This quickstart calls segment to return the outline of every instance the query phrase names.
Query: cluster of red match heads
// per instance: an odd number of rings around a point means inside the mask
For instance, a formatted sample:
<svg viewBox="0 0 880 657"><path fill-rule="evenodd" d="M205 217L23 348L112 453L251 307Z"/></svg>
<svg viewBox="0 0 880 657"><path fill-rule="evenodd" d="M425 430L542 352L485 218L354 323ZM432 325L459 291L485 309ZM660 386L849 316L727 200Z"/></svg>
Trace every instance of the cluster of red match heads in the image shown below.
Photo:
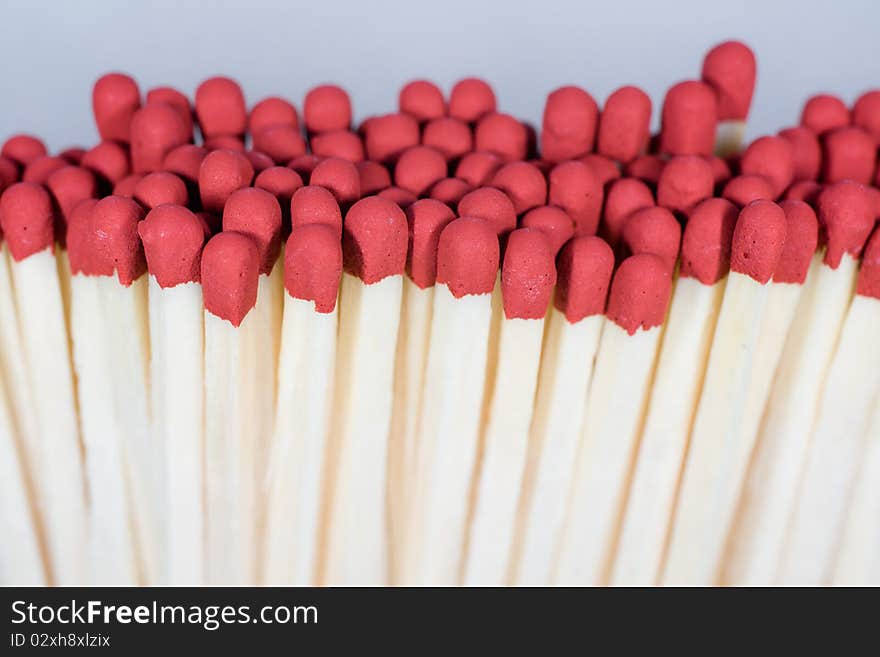
<svg viewBox="0 0 880 657"><path fill-rule="evenodd" d="M843 253L861 254L880 212L877 154L880 141L880 91L866 92L851 109L833 95L816 95L805 104L799 125L759 139L727 159L713 155L719 124L746 120L757 76L754 55L743 43L729 41L713 48L704 59L701 79L677 83L664 96L659 135L650 135L651 100L639 87L624 86L610 95L601 111L589 93L573 85L557 89L547 97L540 131L499 110L489 84L474 77L457 82L448 98L430 81L412 81L399 92L399 112L368 118L353 130L350 96L337 85L317 86L305 96L302 117L286 99L266 98L247 110L243 92L235 81L218 76L200 84L193 101L168 86L149 91L144 101L134 79L114 72L99 79L93 89L93 108L101 142L88 150L73 147L52 157L38 139L20 134L5 141L0 162L0 225L14 260L61 243L67 250L73 274L117 276L124 286L149 270L164 288L193 280L202 282L206 309L238 325L256 301L258 275L272 270L285 239L285 285L292 296L314 301L318 312L333 311L343 268L369 284L405 271L421 288L442 282L457 296L492 292L500 263L504 307L507 317L543 317L552 297L571 322L602 312L631 332L663 323L673 270L711 285L733 268L760 281L803 282L815 248L827 244L826 263L835 267ZM859 290L879 297L880 238L872 239Z"/></svg>

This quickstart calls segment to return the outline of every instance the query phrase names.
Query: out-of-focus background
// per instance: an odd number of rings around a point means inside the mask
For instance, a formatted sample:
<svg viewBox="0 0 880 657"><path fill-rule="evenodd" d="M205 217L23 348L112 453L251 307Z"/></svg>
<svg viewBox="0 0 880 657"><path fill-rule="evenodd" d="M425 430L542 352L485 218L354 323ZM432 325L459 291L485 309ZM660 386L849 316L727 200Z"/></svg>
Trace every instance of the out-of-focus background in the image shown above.
<svg viewBox="0 0 880 657"><path fill-rule="evenodd" d="M546 93L563 84L583 85L601 104L610 92L624 84L638 84L652 96L656 121L664 91L675 81L698 76L703 53L718 41L736 37L751 45L758 58L758 81L747 133L750 138L797 122L804 98L821 91L839 94L850 104L865 89L880 86L880 1L732 0L723 3L704 0L607 0L601 3L573 0L434 0L313 0L306 2L259 0L155 0L139 2L124 0L2 0L0 51L0 140L22 130L42 136L53 150L74 144L89 145L97 140L90 109L91 84L101 74L115 69L134 75L143 90L166 83L192 95L199 81L214 74L228 74L241 82L250 105L269 94L287 97L301 109L302 96L313 85L327 81L342 84L351 94L357 118L395 109L400 85L415 77L430 77L448 91L454 81L466 75L483 76L494 85L502 110L539 124Z"/></svg>

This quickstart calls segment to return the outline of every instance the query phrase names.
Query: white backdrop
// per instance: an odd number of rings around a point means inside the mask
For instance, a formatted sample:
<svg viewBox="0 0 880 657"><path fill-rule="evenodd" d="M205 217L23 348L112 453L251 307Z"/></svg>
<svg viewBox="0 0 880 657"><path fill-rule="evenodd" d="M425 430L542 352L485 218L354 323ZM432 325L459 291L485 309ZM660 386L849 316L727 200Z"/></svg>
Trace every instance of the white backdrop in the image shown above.
<svg viewBox="0 0 880 657"><path fill-rule="evenodd" d="M446 89L462 75L482 75L494 85L502 110L538 123L546 93L568 82L586 87L600 103L618 86L637 83L651 95L657 110L665 89L677 80L698 76L702 55L714 42L733 37L745 40L757 53L759 78L748 133L752 137L797 122L802 101L813 92L826 91L840 94L848 103L867 88L880 86L880 3L876 0L825 1L731 0L721 3L697 0L607 0L601 3L545 0L494 2L447 0L429 3L385 0L286 2L279 1L91 0L43 2L35 0L0 0L3 36L0 40L0 139L23 130L41 135L53 149L75 144L88 145L97 139L90 112L90 89L96 76L113 69L135 75L143 89L167 83L191 94L201 79L221 72L239 79L250 104L269 94L285 95L299 106L306 89L325 80L340 83L351 92L357 117L395 109L398 87L412 77L430 77Z"/></svg>

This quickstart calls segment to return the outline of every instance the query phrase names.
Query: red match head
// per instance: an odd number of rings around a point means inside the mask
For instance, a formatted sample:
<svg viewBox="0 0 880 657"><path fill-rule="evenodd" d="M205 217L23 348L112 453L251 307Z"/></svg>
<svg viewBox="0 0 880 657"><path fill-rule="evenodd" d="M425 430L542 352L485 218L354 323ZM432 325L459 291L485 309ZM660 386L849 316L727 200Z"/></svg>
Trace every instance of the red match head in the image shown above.
<svg viewBox="0 0 880 657"><path fill-rule="evenodd" d="M212 237L204 247L202 254L200 276L202 283L204 306L207 311L220 318L228 321L237 328L256 303L260 270L260 256L258 247L251 238L241 233L224 231Z"/></svg>
<svg viewBox="0 0 880 657"><path fill-rule="evenodd" d="M606 313L607 317L631 335L635 334L640 328L646 330L663 325L671 293L671 272L662 258L649 253L640 253L626 258L619 266L612 279Z"/></svg>
<svg viewBox="0 0 880 657"><path fill-rule="evenodd" d="M164 204L153 208L138 225L137 230L142 242L149 272L154 276L160 287L167 288L181 284L200 281L201 254L205 241L205 233L203 225L197 216L185 207L173 204Z"/></svg>
<svg viewBox="0 0 880 657"><path fill-rule="evenodd" d="M373 118L365 129L365 146L368 159L387 164L395 162L402 153L409 148L419 144L420 139L419 124L415 119L406 114L390 114Z"/></svg>
<svg viewBox="0 0 880 657"><path fill-rule="evenodd" d="M399 94L399 112L410 115L420 122L430 121L442 117L446 114L446 103L442 91L433 83L427 80L415 80L404 85Z"/></svg>
<svg viewBox="0 0 880 657"><path fill-rule="evenodd" d="M604 238L612 245L616 245L620 238L626 218L634 211L641 208L651 207L655 204L653 195L649 187L640 180L633 178L623 178L614 182L610 185L607 193L601 227L601 232Z"/></svg>
<svg viewBox="0 0 880 657"><path fill-rule="evenodd" d="M250 236L259 250L261 273L269 274L276 262L280 249L282 219L280 206L276 198L269 192L256 188L243 188L231 193L224 207L222 221L223 230L237 232Z"/></svg>
<svg viewBox="0 0 880 657"><path fill-rule="evenodd" d="M567 320L571 323L576 323L587 317L604 313L614 265L614 256L611 247L601 238L594 236L580 236L568 241L562 249L557 259L558 276L556 293L554 303L556 308L565 314Z"/></svg>
<svg viewBox="0 0 880 657"><path fill-rule="evenodd" d="M474 146L477 151L489 151L498 155L505 161L514 161L526 159L528 152L528 132L524 124L510 115L499 113L491 113L480 119L475 129Z"/></svg>
<svg viewBox="0 0 880 657"><path fill-rule="evenodd" d="M219 135L204 139L203 146L210 151L217 150L231 150L243 153L246 151L244 141L241 137L233 135Z"/></svg>
<svg viewBox="0 0 880 657"><path fill-rule="evenodd" d="M274 125L286 125L299 129L299 121L297 111L293 104L283 98L275 97L268 97L254 105L248 118L248 132L252 135L267 127Z"/></svg>
<svg viewBox="0 0 880 657"><path fill-rule="evenodd" d="M590 94L577 86L565 86L555 90L548 95L544 109L541 136L541 154L548 161L559 162L576 158L593 150L599 112L597 104Z"/></svg>
<svg viewBox="0 0 880 657"><path fill-rule="evenodd" d="M85 199L76 205L71 212L67 225L66 243L70 267L72 274L85 273L98 273L93 270L93 261L95 256L91 247L94 237L92 229L92 213L99 200L95 199ZM111 269L107 274L113 274Z"/></svg>
<svg viewBox="0 0 880 657"><path fill-rule="evenodd" d="M198 180L202 206L206 211L218 214L222 213L226 200L232 192L249 186L254 176L253 167L248 159L242 154L234 151L218 150L210 153L205 157L200 166Z"/></svg>
<svg viewBox="0 0 880 657"><path fill-rule="evenodd" d="M870 238L864 250L860 269L857 281L856 293L863 296L869 296L880 300L880 229L876 229Z"/></svg>
<svg viewBox="0 0 880 657"><path fill-rule="evenodd" d="M403 152L395 165L394 174L394 181L397 186L409 191L417 196L424 196L433 185L447 175L447 166L445 157L438 151L428 146L414 146Z"/></svg>
<svg viewBox="0 0 880 657"><path fill-rule="evenodd" d="M36 158L26 166L21 174L21 181L41 184L45 184L51 174L60 169L70 165L65 159L58 156L51 156L47 155Z"/></svg>
<svg viewBox="0 0 880 657"><path fill-rule="evenodd" d="M422 135L422 145L431 146L440 152L449 160L461 158L473 150L473 135L470 126L466 123L460 120L448 117L442 117L430 121L424 127Z"/></svg>
<svg viewBox="0 0 880 657"><path fill-rule="evenodd" d="M120 73L111 73L103 76L96 81L92 93L92 104L95 121L99 134L103 140L113 140L125 143L129 141L129 129L132 118L141 105L140 92L137 84L130 76Z"/></svg>
<svg viewBox="0 0 880 657"><path fill-rule="evenodd" d="M18 134L7 139L0 150L0 155L13 161L21 167L25 167L36 159L47 155L47 151L45 146L41 140L34 136L23 134Z"/></svg>
<svg viewBox="0 0 880 657"><path fill-rule="evenodd" d="M268 156L260 151L252 150L248 150L243 152L254 168L255 173L259 173L268 168L275 166L274 161Z"/></svg>
<svg viewBox="0 0 880 657"><path fill-rule="evenodd" d="M880 146L880 90L872 90L865 93L858 98L855 103L852 110L852 120L853 124L860 127L870 134L876 143Z"/></svg>
<svg viewBox="0 0 880 657"><path fill-rule="evenodd" d="M781 207L772 201L758 200L750 203L741 210L734 229L731 254L731 270L748 276L763 285L771 279L778 266L784 247L786 239L787 222L785 214Z"/></svg>
<svg viewBox="0 0 880 657"><path fill-rule="evenodd" d="M35 183L21 182L14 184L5 190L0 198L0 228L14 260L19 261L48 248L54 248L54 213L50 196L44 187Z"/></svg>
<svg viewBox="0 0 880 657"><path fill-rule="evenodd" d="M832 183L848 179L867 185L873 181L877 155L877 147L874 138L867 132L859 127L847 126L827 131L823 138L823 148L824 156L822 164L822 180L827 183Z"/></svg>
<svg viewBox="0 0 880 657"><path fill-rule="evenodd" d="M91 171L103 182L109 185L115 184L131 173L131 169L128 150L117 142L109 141L103 141L85 152L81 160L80 165ZM163 168L166 168L163 161Z"/></svg>
<svg viewBox="0 0 880 657"><path fill-rule="evenodd" d="M322 224L331 228L339 240L342 233L342 216L339 205L332 193L324 187L316 186L307 186L299 189L293 194L290 203L292 227L313 224Z"/></svg>
<svg viewBox="0 0 880 657"><path fill-rule="evenodd" d="M739 212L734 204L724 199L712 198L704 201L695 207L689 215L682 238L680 276L695 278L705 285L713 285L727 275L729 270L733 235Z"/></svg>
<svg viewBox="0 0 880 657"><path fill-rule="evenodd" d="M784 211L787 223L785 243L779 263L773 275L773 281L779 283L803 284L805 280L818 243L818 221L815 213L811 206L801 201L781 201L780 206Z"/></svg>
<svg viewBox="0 0 880 657"><path fill-rule="evenodd" d="M803 108L800 122L802 126L811 130L817 135L821 135L830 130L845 126L850 124L850 112L842 100L835 96L827 94L819 94L808 99Z"/></svg>
<svg viewBox="0 0 880 657"><path fill-rule="evenodd" d="M91 211L91 234L84 242L89 245L91 252L91 271L83 271L88 274L112 275L115 270L120 283L127 287L147 271L143 247L138 231L138 225L144 217L144 209L131 198L110 196L99 201Z"/></svg>
<svg viewBox="0 0 880 657"><path fill-rule="evenodd" d="M650 98L639 88L632 86L625 86L612 93L607 99L599 121L597 144L597 153L621 162L633 162L644 149L648 141L652 106Z"/></svg>
<svg viewBox="0 0 880 657"><path fill-rule="evenodd" d="M161 103L147 105L136 111L131 120L130 129L132 170L137 173L145 173L162 170L164 158L175 148L188 142L190 137L179 114L171 105Z"/></svg>
<svg viewBox="0 0 880 657"><path fill-rule="evenodd" d="M437 250L441 232L455 217L451 209L441 202L430 199L421 199L408 207L406 213L409 229L409 246L406 271L417 286L423 289L434 285L437 271Z"/></svg>
<svg viewBox="0 0 880 657"><path fill-rule="evenodd" d="M189 100L183 93L171 87L158 87L147 92L146 97L146 104L164 103L169 105L177 111L185 127L185 130L191 140L193 133L193 109Z"/></svg>
<svg viewBox="0 0 880 657"><path fill-rule="evenodd" d="M308 154L294 158L287 163L286 166L297 172L302 177L304 182L308 183L310 177L313 170L322 159L312 154Z"/></svg>
<svg viewBox="0 0 880 657"><path fill-rule="evenodd" d="M391 186L392 184L390 173L386 167L376 162L366 160L355 163L360 179L361 195L373 195Z"/></svg>
<svg viewBox="0 0 880 657"><path fill-rule="evenodd" d="M431 189L428 197L446 203L450 208L455 208L464 196L475 189L465 181L458 178L444 178L436 183Z"/></svg>
<svg viewBox="0 0 880 657"><path fill-rule="evenodd" d="M555 206L542 205L528 211L521 220L520 227L537 229L543 232L547 239L554 257L558 254L563 245L574 236L574 225L571 219L564 210Z"/></svg>
<svg viewBox="0 0 880 657"><path fill-rule="evenodd" d="M55 201L60 212L58 217L61 221L65 225L73 209L81 200L98 197L98 187L96 177L88 170L78 166L69 165L52 173L45 183ZM63 244L66 231L61 225L57 225L56 230L59 241Z"/></svg>
<svg viewBox="0 0 880 657"><path fill-rule="evenodd" d="M243 93L238 83L227 77L214 77L206 80L198 86L195 96L195 112L203 135L206 139L217 136L239 136L245 133L247 126L247 111Z"/></svg>
<svg viewBox="0 0 880 657"><path fill-rule="evenodd" d="M858 257L873 227L876 214L872 196L863 185L850 181L842 181L824 187L817 197L816 204L817 213L827 246L824 263L834 269L838 267L844 254Z"/></svg>
<svg viewBox="0 0 880 657"><path fill-rule="evenodd" d="M545 204L547 197L547 182L541 170L531 163L520 161L516 161L505 165L498 170L492 178L489 184L505 192L514 204L515 211L519 215L531 209Z"/></svg>
<svg viewBox="0 0 880 657"><path fill-rule="evenodd" d="M767 179L762 176L752 175L741 175L735 177L728 181L723 190L722 197L731 201L741 207L743 207L756 200L766 200L771 201L776 198L772 183Z"/></svg>
<svg viewBox="0 0 880 657"><path fill-rule="evenodd" d="M348 130L338 130L315 134L310 141L313 153L319 157L338 157L356 163L364 160L365 154L363 143L358 134Z"/></svg>
<svg viewBox="0 0 880 657"><path fill-rule="evenodd" d="M367 284L375 283L389 276L404 274L407 255L408 227L405 214L397 204L387 199L376 196L371 196L360 200L349 209L343 223L343 245L345 269Z"/></svg>
<svg viewBox="0 0 880 657"><path fill-rule="evenodd" d="M657 189L657 204L677 212L689 212L695 205L703 200L712 196L715 182L711 165L703 157L695 156L679 156L671 159L664 168L660 176Z"/></svg>
<svg viewBox="0 0 880 657"><path fill-rule="evenodd" d="M756 175L764 177L771 183L773 198L778 198L794 180L794 156L793 149L789 141L782 137L766 136L757 139L750 144L740 158L740 173L744 175Z"/></svg>
<svg viewBox="0 0 880 657"><path fill-rule="evenodd" d="M163 161L163 169L179 176L186 181L190 183L198 183L199 173L202 162L208 154L208 150L202 147L189 144L185 144L174 149L168 153Z"/></svg>
<svg viewBox="0 0 880 657"><path fill-rule="evenodd" d="M805 180L794 183L786 192L784 196L784 200L800 200L814 206L819 193L823 186L813 180Z"/></svg>
<svg viewBox="0 0 880 657"><path fill-rule="evenodd" d="M791 147L793 166L793 176L795 181L812 181L818 179L822 158L822 154L819 140L811 130L803 127L793 127L779 131L779 136L787 140Z"/></svg>
<svg viewBox="0 0 880 657"><path fill-rule="evenodd" d="M464 180L474 187L478 187L482 185L487 184L496 171L504 164L501 158L496 154L484 151L477 151L467 154L461 159L455 171L455 177Z"/></svg>
<svg viewBox="0 0 880 657"><path fill-rule="evenodd" d="M498 237L493 227L482 219L471 217L461 217L450 222L441 232L437 248L437 284L445 284L455 298L471 295L491 294L494 288L499 267L500 249Z"/></svg>
<svg viewBox="0 0 880 657"><path fill-rule="evenodd" d="M594 235L598 228L604 193L602 183L590 166L578 161L571 161L560 164L553 168L549 175L548 196L549 204L556 205L564 209L575 223L575 233L579 235Z"/></svg>
<svg viewBox="0 0 880 657"><path fill-rule="evenodd" d="M666 164L666 160L657 155L643 155L638 157L627 165L624 170L625 175L632 178L637 178L651 185L657 185L662 171Z"/></svg>
<svg viewBox="0 0 880 657"><path fill-rule="evenodd" d="M164 204L171 204L181 206L186 206L188 199L188 192L185 184L182 179L173 173L165 172L155 172L145 176L134 187L134 199L148 210Z"/></svg>
<svg viewBox="0 0 880 657"><path fill-rule="evenodd" d="M753 52L743 43L736 41L726 41L712 48L705 56L702 69L702 80L714 88L718 96L718 119L723 120L745 120L748 114L754 90L756 77L756 61Z"/></svg>
<svg viewBox="0 0 880 657"><path fill-rule="evenodd" d="M718 110L716 96L712 88L703 82L695 81L687 81L676 84L667 92L662 109L662 124L660 144L661 151L673 155L711 155L714 148L716 126L718 118Z"/></svg>
<svg viewBox="0 0 880 657"><path fill-rule="evenodd" d="M308 131L314 133L348 129L351 125L352 115L351 101L346 91L337 85L321 85L310 90L305 97L303 108L304 120Z"/></svg>
<svg viewBox="0 0 880 657"><path fill-rule="evenodd" d="M545 316L557 280L554 255L547 238L542 231L529 228L521 228L511 232L507 241L501 273L501 289L505 318L540 319Z"/></svg>
<svg viewBox="0 0 880 657"><path fill-rule="evenodd" d="M600 183L604 186L621 177L621 170L616 162L599 154L591 153L582 157L578 160L591 168L599 179Z"/></svg>
<svg viewBox="0 0 880 657"><path fill-rule="evenodd" d="M392 186L380 191L376 196L391 201L404 210L414 203L418 200L417 196L411 192L402 188L396 186Z"/></svg>
<svg viewBox="0 0 880 657"><path fill-rule="evenodd" d="M257 175L254 181L254 186L269 192L275 196L282 208L282 212L290 207L291 200L295 192L303 186L303 181L298 173L286 167L273 166L264 170Z"/></svg>
<svg viewBox="0 0 880 657"><path fill-rule="evenodd" d="M710 166L713 176L714 184L716 188L722 186L732 178L732 172L730 166L725 159L714 155L704 158Z"/></svg>
<svg viewBox="0 0 880 657"><path fill-rule="evenodd" d="M138 172L125 177L114 185L112 191L112 195L130 198L134 198L134 190L137 184L145 175Z"/></svg>
<svg viewBox="0 0 880 657"><path fill-rule="evenodd" d="M496 100L495 95L490 85L484 81L476 78L465 78L456 83L451 91L449 105L449 115L453 117L468 123L474 123L487 114L495 112L496 108Z"/></svg>
<svg viewBox="0 0 880 657"><path fill-rule="evenodd" d="M330 313L336 308L343 261L341 241L332 228L321 224L305 224L295 228L286 242L284 270L285 287L291 297L314 302L315 310L320 313Z"/></svg>
<svg viewBox="0 0 880 657"><path fill-rule="evenodd" d="M479 218L484 220L496 230L496 234L500 237L505 235L516 228L516 211L512 201L504 192L492 187L480 187L465 195L458 204L457 211L458 216L466 216Z"/></svg>
<svg viewBox="0 0 880 657"><path fill-rule="evenodd" d="M289 125L282 124L264 127L252 135L254 148L267 155L278 165L289 161L306 153L306 143L298 128Z"/></svg>
<svg viewBox="0 0 880 657"><path fill-rule="evenodd" d="M359 174L354 164L349 161L338 158L327 158L319 163L314 169L310 177L310 184L324 187L332 192L340 204L344 206L353 203L359 199L361 195Z"/></svg>
<svg viewBox="0 0 880 657"><path fill-rule="evenodd" d="M651 253L662 258L672 272L678 256L681 239L681 228L673 213L663 207L655 206L637 210L631 214L625 223L622 235L622 240L630 254Z"/></svg>

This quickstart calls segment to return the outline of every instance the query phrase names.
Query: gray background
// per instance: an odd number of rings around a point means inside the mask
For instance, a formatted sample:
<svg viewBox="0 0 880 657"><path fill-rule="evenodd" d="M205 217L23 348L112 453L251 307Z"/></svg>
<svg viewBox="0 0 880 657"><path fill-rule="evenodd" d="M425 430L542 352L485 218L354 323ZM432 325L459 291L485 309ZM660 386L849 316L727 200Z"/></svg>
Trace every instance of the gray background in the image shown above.
<svg viewBox="0 0 880 657"><path fill-rule="evenodd" d="M97 139L90 112L90 90L95 77L109 70L124 70L137 78L143 89L170 83L191 95L200 79L223 72L240 80L250 104L269 94L288 96L299 108L306 89L325 80L341 83L351 92L357 117L395 109L398 87L412 77L429 77L446 89L462 75L482 75L494 85L502 110L538 122L546 93L561 84L578 84L589 90L600 103L618 86L637 83L651 95L657 110L665 89L680 79L698 76L703 53L716 42L733 37L745 40L758 56L758 83L748 133L752 137L797 122L802 101L814 92L833 91L850 103L862 91L880 83L880 0L838 2L751 0L717 3L695 0L577 2L544 0L491 2L472 0L439 0L435 2L313 0L308 2L158 0L151 2L79 0L49 2L0 0L3 36L0 40L0 139L23 130L41 135L54 150L71 144L89 145Z"/></svg>

